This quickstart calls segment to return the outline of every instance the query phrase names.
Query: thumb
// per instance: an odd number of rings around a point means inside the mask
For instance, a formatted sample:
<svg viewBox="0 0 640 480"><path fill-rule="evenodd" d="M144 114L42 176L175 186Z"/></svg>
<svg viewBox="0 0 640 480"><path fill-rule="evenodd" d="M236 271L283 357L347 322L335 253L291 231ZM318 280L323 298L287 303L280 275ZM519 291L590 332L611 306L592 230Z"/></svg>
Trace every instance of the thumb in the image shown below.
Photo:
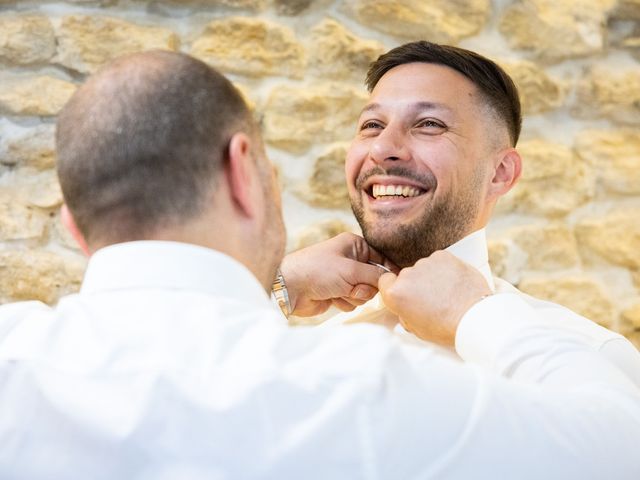
<svg viewBox="0 0 640 480"><path fill-rule="evenodd" d="M387 272L380 276L378 280L378 288L383 297L385 297L386 293L390 287L394 284L397 278L397 275L393 273Z"/></svg>

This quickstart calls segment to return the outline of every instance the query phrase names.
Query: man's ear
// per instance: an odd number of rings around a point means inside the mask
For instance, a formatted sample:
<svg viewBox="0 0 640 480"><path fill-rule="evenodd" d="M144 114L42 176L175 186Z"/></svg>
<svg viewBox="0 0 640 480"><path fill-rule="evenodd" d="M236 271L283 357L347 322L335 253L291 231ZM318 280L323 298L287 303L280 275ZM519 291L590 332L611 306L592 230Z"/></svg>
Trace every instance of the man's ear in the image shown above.
<svg viewBox="0 0 640 480"><path fill-rule="evenodd" d="M80 231L73 217L66 204L63 204L61 208L61 220L63 224L67 229L78 245L85 255L90 256L91 252L88 246L84 236Z"/></svg>
<svg viewBox="0 0 640 480"><path fill-rule="evenodd" d="M515 148L510 148L499 152L498 162L495 168L493 177L490 184L489 189L490 195L497 198L509 192L516 184L521 176L522 160L519 154Z"/></svg>
<svg viewBox="0 0 640 480"><path fill-rule="evenodd" d="M229 187L232 200L237 209L245 216L252 218L256 215L256 199L261 197L256 190L260 185L259 178L255 163L251 155L251 140L248 135L242 132L238 132L232 136L229 145L226 173L228 178Z"/></svg>

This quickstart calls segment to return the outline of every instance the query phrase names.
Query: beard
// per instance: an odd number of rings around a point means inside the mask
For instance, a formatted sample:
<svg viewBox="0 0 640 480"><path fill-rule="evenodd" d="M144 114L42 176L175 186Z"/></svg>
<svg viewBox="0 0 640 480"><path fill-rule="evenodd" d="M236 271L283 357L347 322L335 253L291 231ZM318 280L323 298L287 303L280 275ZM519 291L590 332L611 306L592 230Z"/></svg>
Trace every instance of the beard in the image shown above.
<svg viewBox="0 0 640 480"><path fill-rule="evenodd" d="M375 221L367 221L360 194L362 185L366 179L373 175L383 173L413 179L428 187L433 192L437 186L437 181L432 174L420 176L402 167L393 167L383 171L377 167L358 178L356 185L358 193L351 200L352 210L363 232L363 236L368 244L401 268L413 266L419 259L429 257L433 252L447 248L468 234L477 216L479 209L478 199L481 184L478 172L474 172L469 185L465 190L454 194L451 190L428 205L420 217L409 223L401 223L392 210L384 215L378 214Z"/></svg>

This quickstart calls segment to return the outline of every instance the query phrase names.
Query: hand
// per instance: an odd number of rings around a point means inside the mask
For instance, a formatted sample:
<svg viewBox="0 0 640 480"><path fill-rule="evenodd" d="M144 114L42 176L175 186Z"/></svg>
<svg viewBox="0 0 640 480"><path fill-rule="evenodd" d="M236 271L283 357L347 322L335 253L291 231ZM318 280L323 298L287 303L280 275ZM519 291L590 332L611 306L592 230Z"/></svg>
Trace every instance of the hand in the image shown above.
<svg viewBox="0 0 640 480"><path fill-rule="evenodd" d="M350 311L373 297L377 292L378 279L385 270L365 262L371 261L384 265L394 271L398 271L397 267L384 259L381 255L370 247L362 237L348 233L343 233L331 239L289 254L284 258L280 268L286 283L293 316L312 316L325 312L332 304L344 311Z"/></svg>
<svg viewBox="0 0 640 480"><path fill-rule="evenodd" d="M483 276L474 268L445 251L437 251L427 258L421 259L412 267L403 269L399 274L386 273L379 279L379 289L386 307L398 316L400 322L406 330L422 339L448 346L454 346L457 327L465 313L484 296L492 293Z"/></svg>

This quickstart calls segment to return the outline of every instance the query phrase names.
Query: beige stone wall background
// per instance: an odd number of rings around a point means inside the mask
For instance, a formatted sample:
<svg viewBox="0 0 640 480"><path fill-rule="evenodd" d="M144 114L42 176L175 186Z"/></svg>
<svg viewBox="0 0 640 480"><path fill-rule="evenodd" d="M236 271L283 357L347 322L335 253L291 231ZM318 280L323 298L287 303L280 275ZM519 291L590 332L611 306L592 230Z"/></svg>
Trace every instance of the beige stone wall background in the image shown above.
<svg viewBox="0 0 640 480"><path fill-rule="evenodd" d="M349 211L342 169L345 148L354 131L356 116L366 96L362 82L367 64L385 50L414 39L426 39L468 47L494 58L513 74L524 100L525 120L520 148L525 160L523 181L501 204L489 230L494 271L529 293L561 302L640 343L640 62L640 0L353 0L162 0L146 2L132 0L0 1L0 302L36 298L53 304L60 295L78 288L85 262L60 224L58 211L62 198L54 173L53 126L58 111L84 77L118 54L153 48L179 50L193 54L226 72L263 116L270 157L280 166L290 250L357 227Z"/></svg>

